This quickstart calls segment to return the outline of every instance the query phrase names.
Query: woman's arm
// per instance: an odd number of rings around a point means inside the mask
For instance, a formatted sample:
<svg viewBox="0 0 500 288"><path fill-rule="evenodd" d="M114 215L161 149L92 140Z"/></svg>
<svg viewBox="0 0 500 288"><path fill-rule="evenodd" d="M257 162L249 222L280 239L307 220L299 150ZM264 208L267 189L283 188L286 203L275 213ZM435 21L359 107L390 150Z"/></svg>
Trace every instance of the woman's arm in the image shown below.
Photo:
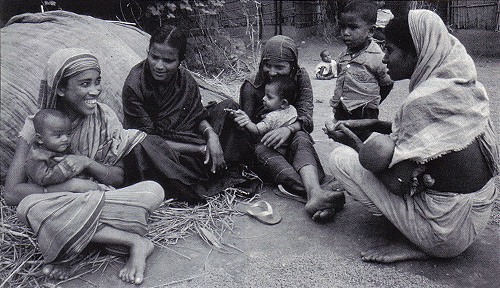
<svg viewBox="0 0 500 288"><path fill-rule="evenodd" d="M296 100L293 104L297 111L297 122L301 122L301 126L299 130L303 130L309 133L313 132L313 106L314 108L313 99L313 92L311 82L308 74L305 69L301 68L297 73L297 94Z"/></svg>
<svg viewBox="0 0 500 288"><path fill-rule="evenodd" d="M406 193L410 190L415 171L420 167L413 161L406 160L396 164L389 169L383 169L382 171L376 172L372 171L375 175L388 189L388 190L397 195L402 195ZM342 123L338 124L335 129L327 123L325 131L329 136L330 138L349 146L359 153L364 147L363 143L356 134ZM380 157L380 161L387 161L385 153L380 153L380 155L371 155L375 160L371 159L375 162L377 162L376 157ZM372 122L371 119L365 119L371 121L361 121L357 123L360 123L377 125L376 122ZM364 159L360 159L361 164Z"/></svg>
<svg viewBox="0 0 500 288"><path fill-rule="evenodd" d="M220 143L218 135L215 132L212 127L207 120L202 120L199 125L199 131L201 132L202 136L206 138L207 143L206 148L205 159L204 164L212 163L211 168L211 172L214 173L220 168L225 166L225 162L222 147Z"/></svg>
<svg viewBox="0 0 500 288"><path fill-rule="evenodd" d="M123 168L118 165L111 166L102 164L86 156L80 155L66 155L62 161L65 161L67 166L71 167L71 170L75 176L81 173L85 170L86 171L93 176L101 183L113 186L118 186L122 184L124 179L124 173Z"/></svg>
<svg viewBox="0 0 500 288"><path fill-rule="evenodd" d="M287 126L281 127L270 131L265 134L261 139L261 143L268 147L272 147L275 149L279 148L282 145L296 132L302 129L302 125L301 121L296 120L295 122Z"/></svg>
<svg viewBox="0 0 500 288"><path fill-rule="evenodd" d="M352 140L351 137L346 136L345 133L338 127L341 125L353 132L354 134L358 135L358 132L366 133L366 131L377 132L383 134L390 134L391 132L392 122L384 121L376 119L357 119L355 120L339 120L327 121L325 124L324 132L332 139L338 142L353 147L349 144ZM352 148L356 149L355 147Z"/></svg>
<svg viewBox="0 0 500 288"><path fill-rule="evenodd" d="M110 166L101 164L93 160L92 159L86 169L101 183L109 185L116 187L120 186L124 180L124 171L122 167L116 166Z"/></svg>
<svg viewBox="0 0 500 288"><path fill-rule="evenodd" d="M257 111L261 104L262 98L258 96L257 89L253 87L251 83L245 80L240 89L240 106L243 111L254 121L256 116Z"/></svg>

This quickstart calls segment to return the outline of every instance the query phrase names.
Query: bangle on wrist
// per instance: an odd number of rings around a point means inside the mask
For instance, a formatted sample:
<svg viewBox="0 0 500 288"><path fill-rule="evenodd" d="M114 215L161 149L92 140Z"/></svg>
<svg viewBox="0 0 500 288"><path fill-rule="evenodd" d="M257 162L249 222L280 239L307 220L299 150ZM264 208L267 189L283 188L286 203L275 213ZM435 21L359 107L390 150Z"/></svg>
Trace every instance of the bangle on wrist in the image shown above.
<svg viewBox="0 0 500 288"><path fill-rule="evenodd" d="M203 145L202 152L204 154L206 154L207 149L207 145Z"/></svg>

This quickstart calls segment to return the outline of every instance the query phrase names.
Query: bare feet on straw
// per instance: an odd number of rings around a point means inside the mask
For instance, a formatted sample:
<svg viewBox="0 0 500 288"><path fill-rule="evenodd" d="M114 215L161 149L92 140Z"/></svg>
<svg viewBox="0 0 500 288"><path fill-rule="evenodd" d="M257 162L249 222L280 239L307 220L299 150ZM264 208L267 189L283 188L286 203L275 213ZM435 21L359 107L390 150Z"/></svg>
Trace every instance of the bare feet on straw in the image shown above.
<svg viewBox="0 0 500 288"><path fill-rule="evenodd" d="M137 284L141 284L144 279L144 274L146 266L146 260L149 255L153 252L154 246L152 242L145 238L137 235L137 239L133 240L133 244L130 248L130 255L128 260L124 267L119 271L119 277L124 281L130 283Z"/></svg>
<svg viewBox="0 0 500 288"><path fill-rule="evenodd" d="M345 201L345 198L343 192L339 191L326 190L322 189L318 189L315 191L311 191L310 196L305 206L305 210L311 217L314 221L319 222L323 222L331 220L335 214L337 212L341 210Z"/></svg>
<svg viewBox="0 0 500 288"><path fill-rule="evenodd" d="M44 266L42 270L43 274L52 279L59 280L65 280L69 278L69 271L70 271L69 267L62 264L48 264Z"/></svg>
<svg viewBox="0 0 500 288"><path fill-rule="evenodd" d="M362 260L367 262L390 263L398 261L411 260L425 260L431 258L426 254L420 250L416 247L408 245L400 244L396 244L387 246L374 248L367 251L361 253Z"/></svg>

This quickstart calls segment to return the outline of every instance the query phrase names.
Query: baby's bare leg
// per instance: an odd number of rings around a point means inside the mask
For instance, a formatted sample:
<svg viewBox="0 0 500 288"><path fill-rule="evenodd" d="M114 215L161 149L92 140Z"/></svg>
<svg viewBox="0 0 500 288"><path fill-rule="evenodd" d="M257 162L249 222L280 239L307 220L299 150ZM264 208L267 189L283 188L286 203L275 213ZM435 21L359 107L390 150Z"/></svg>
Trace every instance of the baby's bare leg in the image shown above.
<svg viewBox="0 0 500 288"><path fill-rule="evenodd" d="M92 242L107 244L121 244L130 247L130 255L128 260L124 267L119 271L119 276L123 281L136 284L141 284L144 279L144 274L146 266L146 259L153 251L154 247L151 241L137 234L114 228L106 225L95 234L92 240Z"/></svg>

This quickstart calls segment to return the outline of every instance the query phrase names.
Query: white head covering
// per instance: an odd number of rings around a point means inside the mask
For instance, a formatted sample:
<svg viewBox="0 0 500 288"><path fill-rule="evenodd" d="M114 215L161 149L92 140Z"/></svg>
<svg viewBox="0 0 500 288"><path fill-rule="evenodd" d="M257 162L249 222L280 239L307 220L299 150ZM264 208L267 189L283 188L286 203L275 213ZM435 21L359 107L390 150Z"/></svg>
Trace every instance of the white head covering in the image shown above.
<svg viewBox="0 0 500 288"><path fill-rule="evenodd" d="M459 151L467 147L478 137L485 133L489 118L488 98L484 87L478 82L475 66L472 59L467 53L464 47L454 36L450 35L445 25L439 16L430 10L411 10L408 16L408 20L410 31L418 57L416 67L410 79L410 94L405 100L395 117L393 124L391 137L397 142L392 161L390 166L407 159L412 159L418 162L423 163L453 151Z"/></svg>
<svg viewBox="0 0 500 288"><path fill-rule="evenodd" d="M464 82L476 81L477 75L474 63L472 59L467 53L465 48L459 41L459 40L449 33L441 18L435 13L429 10L421 10L411 10L408 15L409 26L418 57L417 66L410 80L410 84L409 88L410 92L417 86L424 81L432 77L445 78L449 79L454 77L457 81Z"/></svg>

